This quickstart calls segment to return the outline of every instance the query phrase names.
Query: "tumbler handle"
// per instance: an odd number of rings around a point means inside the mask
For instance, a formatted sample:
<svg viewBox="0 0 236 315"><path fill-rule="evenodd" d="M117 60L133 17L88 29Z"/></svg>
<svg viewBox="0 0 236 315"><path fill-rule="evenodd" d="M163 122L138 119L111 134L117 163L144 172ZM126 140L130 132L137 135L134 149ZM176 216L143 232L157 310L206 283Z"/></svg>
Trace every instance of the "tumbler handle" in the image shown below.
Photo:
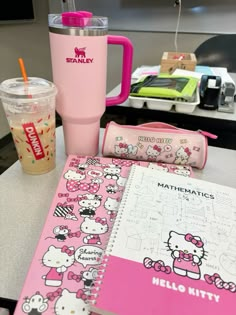
<svg viewBox="0 0 236 315"><path fill-rule="evenodd" d="M122 70L121 91L119 95L111 97L106 98L106 106L111 106L123 103L128 97L130 92L131 78L132 69L133 51L133 46L130 40L127 38L123 36L108 35L108 44L119 45L123 46L123 57Z"/></svg>

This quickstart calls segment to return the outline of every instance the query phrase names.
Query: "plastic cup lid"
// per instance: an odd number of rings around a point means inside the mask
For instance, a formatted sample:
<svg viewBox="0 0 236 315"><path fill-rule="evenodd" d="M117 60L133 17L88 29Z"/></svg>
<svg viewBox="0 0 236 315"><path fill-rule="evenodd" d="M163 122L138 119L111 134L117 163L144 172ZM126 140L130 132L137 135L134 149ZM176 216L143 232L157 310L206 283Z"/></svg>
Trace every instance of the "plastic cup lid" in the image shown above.
<svg viewBox="0 0 236 315"><path fill-rule="evenodd" d="M35 99L42 98L55 95L57 94L57 89L55 85L51 82L47 80L41 78L33 77L29 77L28 82L24 82L23 78L15 78L6 80L0 83L0 98L5 99Z"/></svg>

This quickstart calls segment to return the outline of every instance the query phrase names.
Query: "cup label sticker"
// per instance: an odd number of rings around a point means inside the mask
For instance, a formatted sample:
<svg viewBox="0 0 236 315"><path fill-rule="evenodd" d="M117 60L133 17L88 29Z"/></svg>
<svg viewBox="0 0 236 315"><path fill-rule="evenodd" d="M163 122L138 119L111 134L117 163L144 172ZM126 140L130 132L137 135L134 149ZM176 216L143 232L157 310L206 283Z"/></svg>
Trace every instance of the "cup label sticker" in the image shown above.
<svg viewBox="0 0 236 315"><path fill-rule="evenodd" d="M34 123L30 122L32 123L26 123L22 125L23 128L27 138L28 142L31 147L31 148L36 160L39 160L45 157L45 156L42 145L36 130Z"/></svg>

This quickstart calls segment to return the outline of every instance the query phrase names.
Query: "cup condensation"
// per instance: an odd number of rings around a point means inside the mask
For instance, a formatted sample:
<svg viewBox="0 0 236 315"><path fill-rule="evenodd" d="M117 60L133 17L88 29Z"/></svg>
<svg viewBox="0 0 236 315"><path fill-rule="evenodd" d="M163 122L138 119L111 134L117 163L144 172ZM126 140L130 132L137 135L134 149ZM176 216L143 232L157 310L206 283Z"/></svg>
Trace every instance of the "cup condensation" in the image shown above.
<svg viewBox="0 0 236 315"><path fill-rule="evenodd" d="M55 113L55 101L57 90L54 84L42 78L30 77L27 82L24 82L22 78L16 78L3 81L0 85L0 96L12 134L13 140L15 144L18 156L24 171L29 174L43 174L48 172L55 168Z"/></svg>

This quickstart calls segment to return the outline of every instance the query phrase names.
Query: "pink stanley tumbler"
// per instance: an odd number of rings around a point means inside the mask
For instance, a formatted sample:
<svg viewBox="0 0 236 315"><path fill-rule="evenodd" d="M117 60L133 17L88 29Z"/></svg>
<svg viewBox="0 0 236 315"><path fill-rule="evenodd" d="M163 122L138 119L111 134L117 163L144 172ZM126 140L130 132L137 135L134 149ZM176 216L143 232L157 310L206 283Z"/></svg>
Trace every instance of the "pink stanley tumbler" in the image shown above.
<svg viewBox="0 0 236 315"><path fill-rule="evenodd" d="M58 89L57 102L56 109L62 119L66 153L68 154L91 155L96 155L98 151L100 120L105 110L105 107L119 104L125 101L128 97L130 89L132 65L133 48L129 39L125 37L107 35L108 29L108 19L105 17L98 17L92 16L92 12L81 11L77 12L67 12L60 14L49 14L49 32L53 76L53 80ZM107 47L107 44L123 45L123 63L122 72L121 93L115 97L106 98Z"/></svg>

